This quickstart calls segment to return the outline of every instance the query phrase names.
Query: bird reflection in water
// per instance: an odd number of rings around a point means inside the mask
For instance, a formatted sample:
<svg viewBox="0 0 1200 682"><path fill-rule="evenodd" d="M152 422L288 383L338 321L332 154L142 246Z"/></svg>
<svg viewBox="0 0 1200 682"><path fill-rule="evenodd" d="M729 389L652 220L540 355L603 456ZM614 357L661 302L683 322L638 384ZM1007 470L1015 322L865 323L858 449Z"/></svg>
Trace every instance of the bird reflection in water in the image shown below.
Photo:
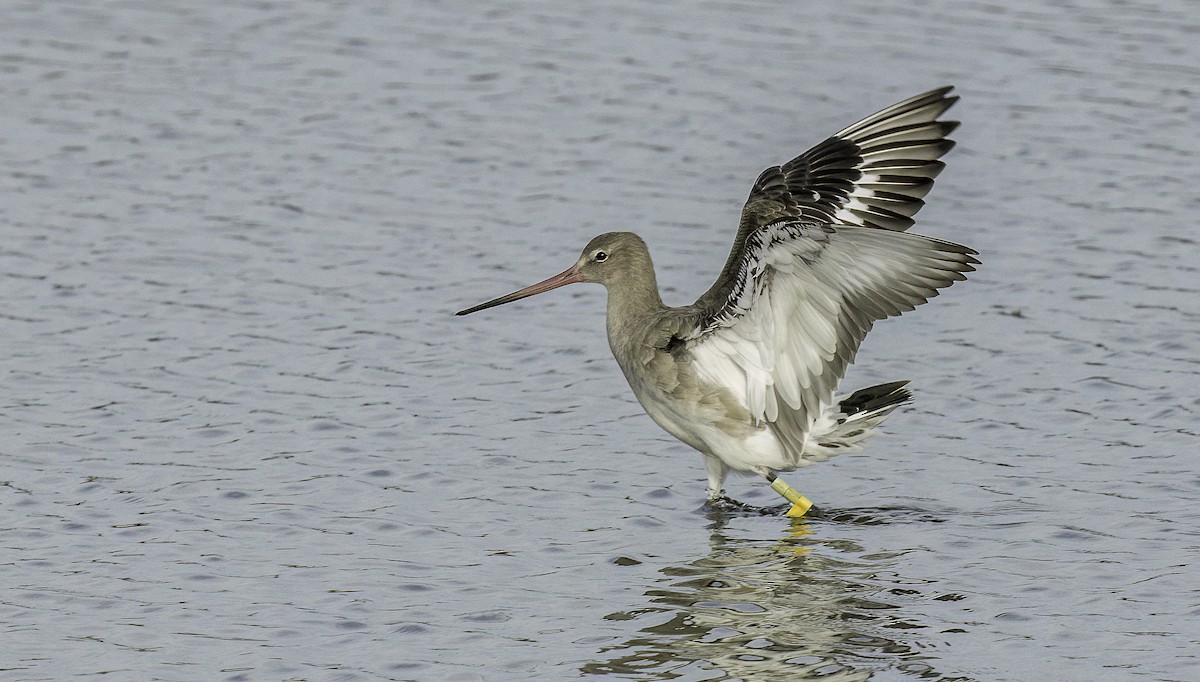
<svg viewBox="0 0 1200 682"><path fill-rule="evenodd" d="M751 539L726 533L726 521L718 514L714 516L709 554L688 564L662 569L662 585L646 592L649 603L639 608L607 615L606 620L645 622L635 636L602 650L599 660L582 666L583 674L641 680L705 679L862 681L886 672L928 680L966 680L937 672L924 635L927 626L913 620L897 602L919 588L919 581L890 582L879 576L893 574L892 560L899 554L869 556L851 540L819 538L809 520L795 520L774 539ZM852 523L880 523L905 511L889 509L876 516L869 510L825 513Z"/></svg>

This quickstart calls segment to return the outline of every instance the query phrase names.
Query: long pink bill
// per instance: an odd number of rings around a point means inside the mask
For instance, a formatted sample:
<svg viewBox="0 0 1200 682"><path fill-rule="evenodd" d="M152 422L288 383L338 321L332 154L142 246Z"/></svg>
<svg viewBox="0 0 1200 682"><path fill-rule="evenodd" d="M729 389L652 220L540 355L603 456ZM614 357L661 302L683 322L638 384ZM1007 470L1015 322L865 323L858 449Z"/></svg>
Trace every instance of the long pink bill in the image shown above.
<svg viewBox="0 0 1200 682"><path fill-rule="evenodd" d="M581 281L579 273L575 265L563 272L537 283L522 289L486 302L457 312L456 315L460 316L465 315L485 309L501 305L544 292L569 284Z"/></svg>

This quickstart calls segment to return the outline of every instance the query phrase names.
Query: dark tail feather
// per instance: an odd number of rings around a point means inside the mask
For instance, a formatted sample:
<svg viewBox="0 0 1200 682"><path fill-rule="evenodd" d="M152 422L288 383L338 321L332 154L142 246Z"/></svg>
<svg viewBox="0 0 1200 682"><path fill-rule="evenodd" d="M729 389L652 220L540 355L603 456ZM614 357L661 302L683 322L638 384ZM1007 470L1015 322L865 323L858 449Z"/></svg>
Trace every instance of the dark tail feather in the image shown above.
<svg viewBox="0 0 1200 682"><path fill-rule="evenodd" d="M838 414L828 414L834 421L828 422L805 447L805 459L809 462L822 461L838 454L860 450L864 441L876 433L876 428L897 408L911 401L913 397L911 392L905 387L908 381L900 381L869 387L855 392L838 403Z"/></svg>
<svg viewBox="0 0 1200 682"><path fill-rule="evenodd" d="M904 387L910 382L906 380L877 385L859 390L841 401L838 409L849 418L864 412L863 417L871 414L891 410L914 399L912 393Z"/></svg>

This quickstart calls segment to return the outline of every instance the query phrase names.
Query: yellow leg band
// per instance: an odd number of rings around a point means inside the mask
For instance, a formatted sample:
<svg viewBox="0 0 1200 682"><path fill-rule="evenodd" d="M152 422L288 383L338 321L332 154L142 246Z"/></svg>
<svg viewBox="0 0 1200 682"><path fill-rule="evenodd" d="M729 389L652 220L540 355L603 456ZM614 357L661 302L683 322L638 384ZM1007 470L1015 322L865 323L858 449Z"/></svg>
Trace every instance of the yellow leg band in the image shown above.
<svg viewBox="0 0 1200 682"><path fill-rule="evenodd" d="M780 478L776 477L771 483L771 487L778 493L794 505L788 511L786 515L793 518L802 517L812 507L813 503Z"/></svg>

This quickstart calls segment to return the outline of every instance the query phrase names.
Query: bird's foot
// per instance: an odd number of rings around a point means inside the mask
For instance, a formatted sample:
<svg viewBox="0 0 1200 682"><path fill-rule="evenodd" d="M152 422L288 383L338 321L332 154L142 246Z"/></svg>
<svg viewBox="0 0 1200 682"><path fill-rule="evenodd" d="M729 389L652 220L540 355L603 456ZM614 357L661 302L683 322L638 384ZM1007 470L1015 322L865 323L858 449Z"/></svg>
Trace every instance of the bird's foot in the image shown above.
<svg viewBox="0 0 1200 682"><path fill-rule="evenodd" d="M726 513L771 516L787 516L789 511L793 508L793 504L758 506L742 502L723 494L715 498L710 498L706 501L705 510Z"/></svg>
<svg viewBox="0 0 1200 682"><path fill-rule="evenodd" d="M758 512L760 508L741 502L730 497L722 492L718 497L710 497L706 503L706 507L713 510L725 512L744 512L751 511Z"/></svg>
<svg viewBox="0 0 1200 682"><path fill-rule="evenodd" d="M810 504L808 506L786 503L761 508L762 514L777 516L783 516L793 518L818 519L822 519L826 518L824 512Z"/></svg>

